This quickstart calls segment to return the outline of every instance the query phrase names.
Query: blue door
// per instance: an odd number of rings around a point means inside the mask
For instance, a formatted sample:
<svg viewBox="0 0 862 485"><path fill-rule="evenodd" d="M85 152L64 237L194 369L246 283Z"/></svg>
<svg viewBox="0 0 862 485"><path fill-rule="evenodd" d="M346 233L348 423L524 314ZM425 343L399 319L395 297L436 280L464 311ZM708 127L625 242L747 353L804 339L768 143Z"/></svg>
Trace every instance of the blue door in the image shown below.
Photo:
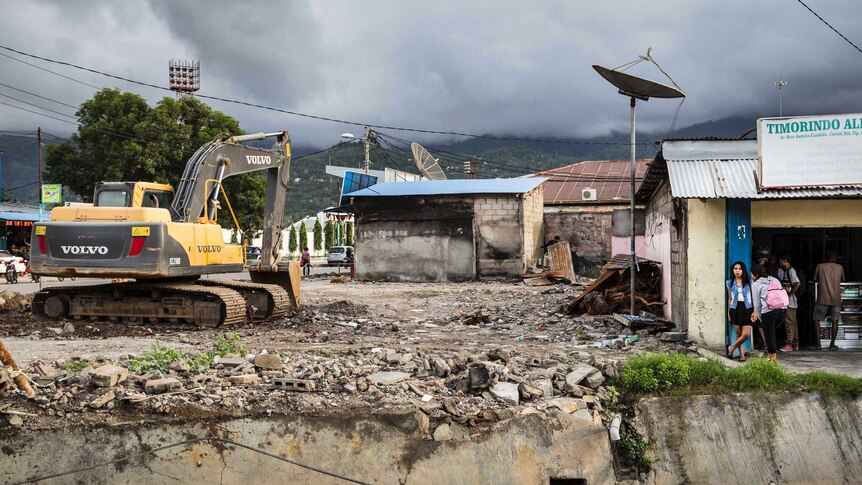
<svg viewBox="0 0 862 485"><path fill-rule="evenodd" d="M752 246L751 239L751 201L747 199L726 199L726 280L732 277L731 265L737 261L743 261L750 270ZM726 334L726 345L729 346L737 337L734 327L725 318ZM744 344L745 351L749 351L751 339Z"/></svg>

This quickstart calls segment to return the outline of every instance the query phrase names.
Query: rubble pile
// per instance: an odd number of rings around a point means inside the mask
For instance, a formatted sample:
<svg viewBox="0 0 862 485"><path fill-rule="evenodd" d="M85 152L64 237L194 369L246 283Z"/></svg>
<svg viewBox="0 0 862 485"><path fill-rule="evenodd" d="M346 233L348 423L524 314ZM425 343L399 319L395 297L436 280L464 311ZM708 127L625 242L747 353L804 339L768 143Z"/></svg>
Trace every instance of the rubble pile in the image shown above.
<svg viewBox="0 0 862 485"><path fill-rule="evenodd" d="M149 413L236 416L277 414L292 411L319 414L344 414L348 409L376 414L417 436L437 440L466 440L484 428L521 414L561 412L598 423L606 419L602 403L608 399L605 381L616 373L618 359L602 359L585 352L558 353L527 358L511 348L498 348L484 352L430 352L410 349L366 348L344 353L273 353L263 350L253 355L217 357L213 368L195 373L182 358L169 362L166 371L154 370L138 376L128 370L134 355L113 362L57 361L53 365L39 362L27 369L40 390L33 402L39 408L34 414L60 419L119 412L118 420L125 420L124 413Z"/></svg>
<svg viewBox="0 0 862 485"><path fill-rule="evenodd" d="M631 298L630 256L624 255L616 255L603 268L603 273L597 278L579 295L564 306L565 312L573 314L607 315L624 311L630 312ZM664 302L661 298L661 268L659 263L638 257L635 283L635 308L633 313L637 315L644 313L655 315L661 315Z"/></svg>
<svg viewBox="0 0 862 485"><path fill-rule="evenodd" d="M12 311L23 310L29 308L31 300L31 295L25 295L10 289L0 292L0 311Z"/></svg>

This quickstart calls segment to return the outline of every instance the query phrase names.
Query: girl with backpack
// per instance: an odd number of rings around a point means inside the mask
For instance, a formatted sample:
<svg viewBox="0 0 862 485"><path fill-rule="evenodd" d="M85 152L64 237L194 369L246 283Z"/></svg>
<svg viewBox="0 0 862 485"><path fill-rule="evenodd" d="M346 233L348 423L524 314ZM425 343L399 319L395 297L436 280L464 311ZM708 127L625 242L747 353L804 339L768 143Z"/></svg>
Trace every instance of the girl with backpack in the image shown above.
<svg viewBox="0 0 862 485"><path fill-rule="evenodd" d="M751 322L761 321L765 331L768 355L770 361L777 364L776 324L781 321L788 302L788 297L779 280L769 275L767 269L763 265L757 264L752 269L751 277L755 281L751 284L754 310L751 316Z"/></svg>

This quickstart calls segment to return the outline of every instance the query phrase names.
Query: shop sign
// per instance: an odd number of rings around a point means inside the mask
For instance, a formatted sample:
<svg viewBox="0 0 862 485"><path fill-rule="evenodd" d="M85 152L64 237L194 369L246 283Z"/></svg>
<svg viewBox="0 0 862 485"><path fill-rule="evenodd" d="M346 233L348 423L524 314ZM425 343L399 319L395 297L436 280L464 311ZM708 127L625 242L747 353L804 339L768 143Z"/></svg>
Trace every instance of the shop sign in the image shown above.
<svg viewBox="0 0 862 485"><path fill-rule="evenodd" d="M31 227L34 223L30 221L8 220L6 221L5 222L5 226L8 227Z"/></svg>
<svg viewBox="0 0 862 485"><path fill-rule="evenodd" d="M62 184L43 184L41 191L41 202L44 204L62 204Z"/></svg>
<svg viewBox="0 0 862 485"><path fill-rule="evenodd" d="M809 187L862 185L862 114L845 114L781 118L762 118L757 121L760 184L762 188Z"/></svg>

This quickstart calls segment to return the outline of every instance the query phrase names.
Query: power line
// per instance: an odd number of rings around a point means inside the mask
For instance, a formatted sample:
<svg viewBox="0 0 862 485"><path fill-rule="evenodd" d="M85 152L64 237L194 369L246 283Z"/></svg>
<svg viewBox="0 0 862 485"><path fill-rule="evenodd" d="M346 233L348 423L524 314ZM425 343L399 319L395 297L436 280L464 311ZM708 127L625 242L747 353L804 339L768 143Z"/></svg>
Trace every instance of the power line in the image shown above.
<svg viewBox="0 0 862 485"><path fill-rule="evenodd" d="M227 439L212 437L204 437L200 438L194 438L148 450L137 453L133 453L113 460L50 475L46 476L30 478L16 483L13 485L21 485L30 483L34 483L75 474L114 464L128 462L135 458L143 457L149 455L153 455L158 452L190 444L209 443L215 442L233 445L287 463L334 478L353 483L362 484L366 483L294 461L259 448L237 442Z"/></svg>
<svg viewBox="0 0 862 485"><path fill-rule="evenodd" d="M22 60L6 54L0 53L0 56L2 56L24 64L38 69L55 75L75 82L86 86L94 88L99 90L103 88L85 82L50 70L45 68Z"/></svg>
<svg viewBox="0 0 862 485"><path fill-rule="evenodd" d="M0 83L0 87L1 86L17 91L39 98L46 100L65 106L75 109L80 109L80 106L77 106L69 104L49 98L18 88L9 85L4 83Z"/></svg>
<svg viewBox="0 0 862 485"><path fill-rule="evenodd" d="M372 128L451 136L460 136L470 138L499 140L506 141L527 141L531 142L582 145L610 145L629 146L631 143L621 142L613 142L542 139L526 137L483 135L461 132L434 130L383 125L333 118L294 111L234 99L198 94L194 94L198 98L224 102L312 119L356 126L363 126ZM119 80L130 83L170 92L169 88L112 74L98 70L63 61L56 60L32 54L1 45L0 48L17 54L51 63L57 64Z"/></svg>
<svg viewBox="0 0 862 485"><path fill-rule="evenodd" d="M813 10L806 4L801 0L797 0L799 3L815 16L828 27L841 37L844 40L852 46L858 51L862 54L862 49L850 40L844 35L840 32L822 17Z"/></svg>
<svg viewBox="0 0 862 485"><path fill-rule="evenodd" d="M70 115L35 104L15 97L0 93L0 96L17 101L26 105L37 108L56 114L77 120L77 117Z"/></svg>

